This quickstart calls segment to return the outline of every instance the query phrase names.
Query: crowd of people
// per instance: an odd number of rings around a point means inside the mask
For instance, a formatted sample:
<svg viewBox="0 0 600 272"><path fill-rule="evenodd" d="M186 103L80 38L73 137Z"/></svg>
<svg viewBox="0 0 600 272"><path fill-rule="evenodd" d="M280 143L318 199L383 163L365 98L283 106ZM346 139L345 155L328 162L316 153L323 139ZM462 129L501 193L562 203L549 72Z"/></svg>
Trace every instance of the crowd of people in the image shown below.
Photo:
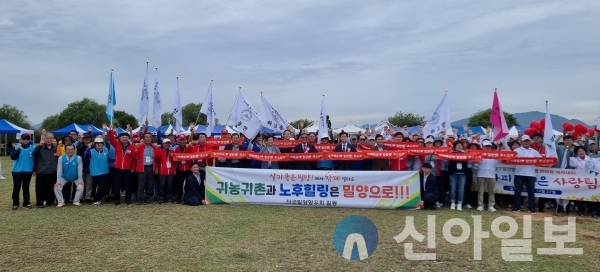
<svg viewBox="0 0 600 272"><path fill-rule="evenodd" d="M458 136L456 131L423 137L423 132L410 133L407 126L393 128L385 127L379 131L370 130L351 136L344 132L333 135L330 131L320 134L302 129L296 134L291 126L278 139L266 132L257 135L251 140L239 134L231 134L226 130L221 131L220 137L231 142L222 146L212 145L206 141L211 137L202 132L191 131L189 136L170 132L166 135L149 134L147 124L137 133L133 133L129 125L126 131L117 135L116 129L103 125L103 134L94 136L91 129L81 135L76 131L71 131L68 136L58 139L51 133L43 132L42 141L37 147L31 141L31 135L23 134L10 152L13 162L13 209L18 209L20 204L26 208L31 208L29 186L31 178L35 177L36 207L43 208L52 205L61 208L68 202L80 207L85 202L100 206L103 201L120 205L122 199L127 206L133 202L139 205L154 203L180 203L194 206L207 204L204 191L205 171L206 166L242 168L306 170L405 171L420 171L422 208L436 209L448 204L452 210L470 209L476 206L478 211L494 212L501 206L510 208L514 212L524 211L521 190L524 185L527 190L527 210L531 213L543 212L553 204L551 199L539 198L536 210L534 191L536 181L535 166L515 166L515 195L494 195L496 166L501 162L495 159L487 159L477 162L437 159L435 155L408 156L404 159L368 159L353 161L334 161L325 159L316 161L263 161L242 159L208 158L186 161L175 161L172 154L201 152L213 150L236 150L276 154L283 153L319 153L316 144L337 143L333 152L356 152L360 149L390 150L388 142L416 142L422 147L450 147L453 153L464 153L468 149L499 150L512 150L520 157L541 157L545 154L542 134L524 135L497 142L490 141L492 131L488 128L485 135L474 134L466 129L464 134ZM558 163L553 167L560 168L565 160L567 169L583 168L600 170L600 153L596 149L595 135L580 136L577 140L566 132L557 138ZM575 201L578 215L600 217L600 205L596 203ZM275 140L300 140L294 147L278 148ZM569 204L565 209L557 208L557 213L570 213L572 209ZM471 190L472 184L477 184L475 192ZM24 199L20 203L20 191Z"/></svg>

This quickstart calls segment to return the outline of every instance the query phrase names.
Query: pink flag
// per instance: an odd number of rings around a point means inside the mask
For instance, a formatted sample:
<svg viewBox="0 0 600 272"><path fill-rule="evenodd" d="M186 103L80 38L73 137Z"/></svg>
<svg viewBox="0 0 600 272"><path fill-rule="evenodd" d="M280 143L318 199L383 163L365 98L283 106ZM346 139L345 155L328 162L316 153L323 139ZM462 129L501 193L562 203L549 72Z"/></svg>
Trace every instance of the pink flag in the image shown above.
<svg viewBox="0 0 600 272"><path fill-rule="evenodd" d="M503 112L501 108L498 96L495 90L494 97L492 107L491 109L490 122L493 126L493 141L497 141L502 138L508 135L509 131L505 120Z"/></svg>

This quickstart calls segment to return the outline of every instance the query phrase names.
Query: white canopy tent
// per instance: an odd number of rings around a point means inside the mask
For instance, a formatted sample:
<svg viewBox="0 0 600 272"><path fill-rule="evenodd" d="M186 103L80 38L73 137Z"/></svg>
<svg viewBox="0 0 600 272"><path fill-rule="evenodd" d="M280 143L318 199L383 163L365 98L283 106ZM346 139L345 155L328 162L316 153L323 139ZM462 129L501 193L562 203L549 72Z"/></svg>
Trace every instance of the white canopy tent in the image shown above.
<svg viewBox="0 0 600 272"><path fill-rule="evenodd" d="M508 137L510 137L517 138L519 134L518 132L518 128L515 126L514 126L509 129L509 133ZM563 133L559 131L553 130L553 134L556 136L563 135Z"/></svg>
<svg viewBox="0 0 600 272"><path fill-rule="evenodd" d="M348 123L342 127L335 129L334 132L339 134L342 130L347 133L352 134L357 134L360 132L364 132L364 129L355 125L353 122L350 122Z"/></svg>

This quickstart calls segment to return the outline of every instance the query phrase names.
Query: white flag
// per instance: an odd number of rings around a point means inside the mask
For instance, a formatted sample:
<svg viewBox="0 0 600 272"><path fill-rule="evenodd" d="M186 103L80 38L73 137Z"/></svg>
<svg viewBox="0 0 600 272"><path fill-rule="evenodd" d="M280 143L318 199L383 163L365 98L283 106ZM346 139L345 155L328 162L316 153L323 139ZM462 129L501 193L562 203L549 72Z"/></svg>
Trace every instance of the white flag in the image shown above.
<svg viewBox="0 0 600 272"><path fill-rule="evenodd" d="M274 109L272 105L269 103L265 97L261 95L262 105L260 113L262 125L271 129L275 132L282 132L288 128L288 124L278 111Z"/></svg>
<svg viewBox="0 0 600 272"><path fill-rule="evenodd" d="M205 134L209 137L211 136L215 126L216 113L214 109L213 97L212 86L212 79L211 81L207 94L200 110L200 113L206 114L207 118L206 129Z"/></svg>
<svg viewBox="0 0 600 272"><path fill-rule="evenodd" d="M327 116L325 108L324 96L323 96L321 105L321 109L319 118L318 139L318 143L321 143L322 134L325 133L329 133L327 122Z"/></svg>
<svg viewBox="0 0 600 272"><path fill-rule="evenodd" d="M248 139L254 139L262 127L260 117L258 113L247 100L243 94L240 91L239 93L234 106L231 114L230 119L234 121L236 126L237 130L244 134Z"/></svg>
<svg viewBox="0 0 600 272"><path fill-rule="evenodd" d="M114 120L114 107L116 104L116 95L114 83L113 73L111 71L109 86L109 91L106 109L106 114L110 124L112 124Z"/></svg>
<svg viewBox="0 0 600 272"><path fill-rule="evenodd" d="M177 79L176 88L174 105L173 116L174 120L175 118L175 133L176 135L180 133L182 128L182 112L180 100L180 93L179 88L178 77Z"/></svg>
<svg viewBox="0 0 600 272"><path fill-rule="evenodd" d="M148 65L147 67L144 79L141 98L140 100L140 104L138 116L138 122L141 124L139 125L144 124L145 118L144 120L144 116L147 120L148 116L149 97L148 92Z"/></svg>
<svg viewBox="0 0 600 272"><path fill-rule="evenodd" d="M440 132L451 128L450 117L449 112L449 108L447 104L447 94L445 94L442 100L436 109L432 116L424 126L423 131L424 137L432 135L436 138Z"/></svg>
<svg viewBox="0 0 600 272"><path fill-rule="evenodd" d="M161 126L162 125L161 118L161 107L162 105L160 93L157 68L156 70L155 75L154 95L153 116L153 125L157 128Z"/></svg>
<svg viewBox="0 0 600 272"><path fill-rule="evenodd" d="M555 140L556 140L556 136L554 134L553 126L552 124L551 117L548 104L546 102L545 128L544 129L544 139L543 139L545 147L545 156L548 157L557 157L556 145ZM564 152L567 153L569 152Z"/></svg>

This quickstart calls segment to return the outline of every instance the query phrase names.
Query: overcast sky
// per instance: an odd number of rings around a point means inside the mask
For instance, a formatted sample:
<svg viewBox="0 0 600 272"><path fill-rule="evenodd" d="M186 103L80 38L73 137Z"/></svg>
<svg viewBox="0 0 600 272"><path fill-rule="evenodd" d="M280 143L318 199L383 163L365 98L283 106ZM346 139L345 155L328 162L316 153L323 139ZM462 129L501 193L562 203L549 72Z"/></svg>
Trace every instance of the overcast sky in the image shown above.
<svg viewBox="0 0 600 272"><path fill-rule="evenodd" d="M326 108L335 127L352 121L359 125L378 122L398 111L414 112L429 118L447 89L452 121L467 117L473 112L491 106L494 87L498 87L502 107L506 112L544 111L544 100L549 99L552 113L593 123L600 113L600 1L309 1L66 1L4 1L0 2L0 103L12 104L24 110L33 124L40 123L45 117L60 112L68 103L88 97L106 104L110 69L114 68L118 103L115 108L137 114L146 62L150 62L149 85L154 83L154 66L158 68L164 111L172 111L176 81L174 77L179 76L182 104L203 102L210 80L214 79L215 110L221 122L227 120L240 85L244 94L258 110L260 106L260 90L283 116L290 121L301 118L318 119L322 94L326 94Z"/></svg>

